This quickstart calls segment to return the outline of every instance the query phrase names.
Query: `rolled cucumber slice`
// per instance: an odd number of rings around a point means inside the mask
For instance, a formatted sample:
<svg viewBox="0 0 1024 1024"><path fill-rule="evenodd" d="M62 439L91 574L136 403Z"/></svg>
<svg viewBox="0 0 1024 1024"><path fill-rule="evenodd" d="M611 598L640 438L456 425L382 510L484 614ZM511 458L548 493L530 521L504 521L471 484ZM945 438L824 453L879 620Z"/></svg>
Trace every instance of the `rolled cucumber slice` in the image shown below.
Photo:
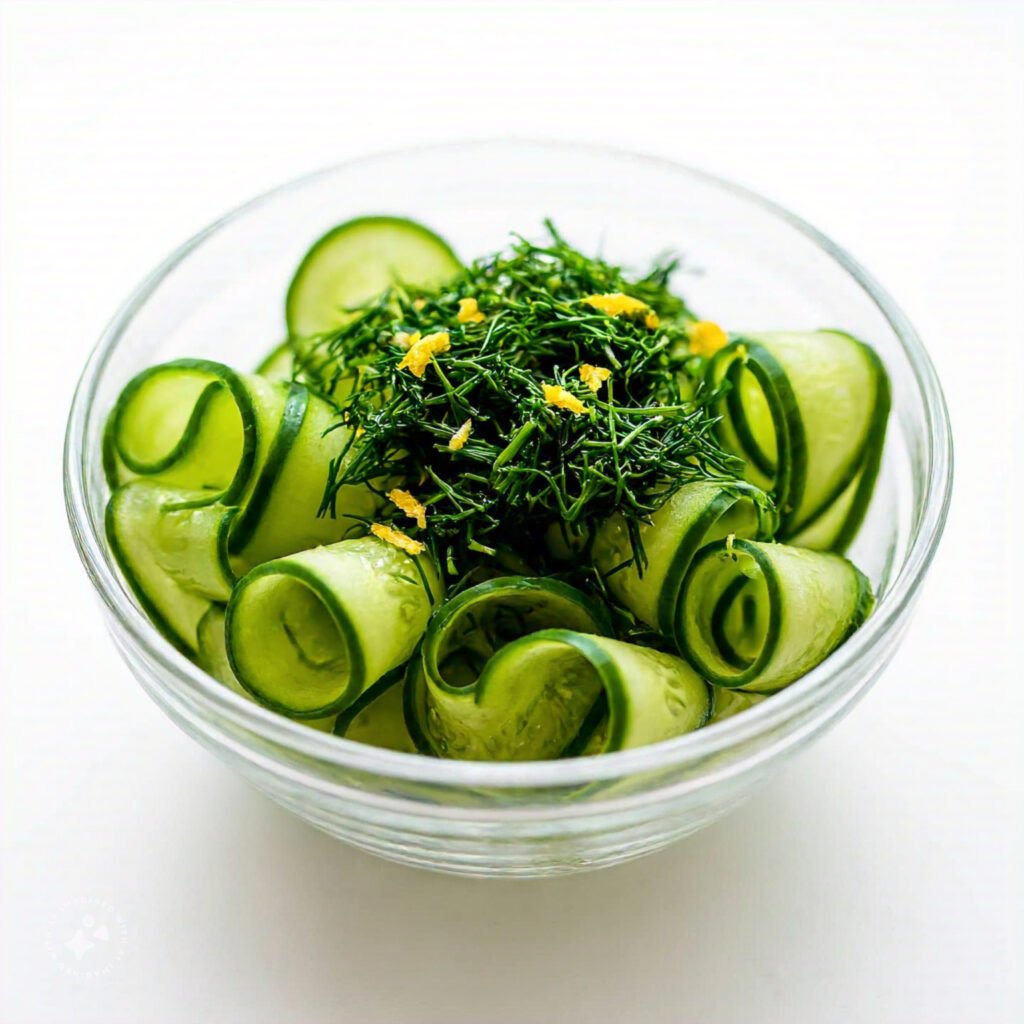
<svg viewBox="0 0 1024 1024"><path fill-rule="evenodd" d="M413 662L407 682L417 734L426 739L431 754L460 759L518 761L603 753L645 745L684 734L705 724L712 705L708 686L693 669L678 657L606 637L562 629L547 629L514 640L489 659L469 694L437 693L420 662Z"/></svg>
<svg viewBox="0 0 1024 1024"><path fill-rule="evenodd" d="M198 648L196 663L211 676L236 693L251 701L252 697L240 684L232 671L226 648L225 627L225 609L223 605L215 604L210 606L198 624ZM332 732L336 722L336 716L332 715L321 719L301 720L302 725L324 732Z"/></svg>
<svg viewBox="0 0 1024 1024"><path fill-rule="evenodd" d="M781 514L778 538L825 550L843 550L852 541L863 518L878 474L890 406L890 386L883 365L871 348L844 332L825 330L813 332L765 332L738 337L710 361L708 372L712 384L729 386L719 405L719 434L722 444L745 459L747 480L772 492Z"/></svg>
<svg viewBox="0 0 1024 1024"><path fill-rule="evenodd" d="M437 756L469 760L533 760L651 743L701 726L711 706L706 684L679 658L612 639L605 612L573 588L550 578L506 578L486 582L463 593L438 610L426 634L419 657L412 661L406 683L406 720L419 749ZM543 628L557 621L563 628Z"/></svg>
<svg viewBox="0 0 1024 1024"><path fill-rule="evenodd" d="M286 321L290 337L301 338L328 332L344 324L352 315L352 310L374 298L396 283L422 287L439 287L455 276L462 267L450 245L425 226L404 218L385 216L360 217L338 225L315 242L301 262L290 284L286 299Z"/></svg>
<svg viewBox="0 0 1024 1024"><path fill-rule="evenodd" d="M701 676L720 687L740 688L757 693L777 691L811 670L840 645L865 621L875 603L869 582L850 562L838 555L771 543L761 543L732 538L703 547L693 562L683 585L681 635L685 657Z"/></svg>
<svg viewBox="0 0 1024 1024"><path fill-rule="evenodd" d="M262 704L295 718L318 718L344 709L388 672L405 663L420 640L440 589L434 566L426 556L413 557L375 537L363 537L305 551L258 566L236 584L227 607L225 627L228 657L234 674L244 688Z"/></svg>
<svg viewBox="0 0 1024 1024"><path fill-rule="evenodd" d="M481 703L480 695L487 693L486 676L497 655L514 641L548 628L562 627L584 632L609 634L613 631L605 610L578 590L553 578L511 577L494 578L467 589L444 604L431 621L420 652L410 666L406 684L406 717L408 729L421 752L444 757L478 760L506 760L558 756L574 739L601 691L588 676L579 688L566 681L557 690L549 685L555 674L537 664L516 667L517 690L503 692L499 683L496 703Z"/></svg>
<svg viewBox="0 0 1024 1024"><path fill-rule="evenodd" d="M220 491L229 504L241 499L264 459L284 408L285 391L258 377L245 378L222 364L204 360L182 359L145 369L126 385L113 408L104 433L104 466L111 489L140 476L187 489Z"/></svg>
<svg viewBox="0 0 1024 1024"><path fill-rule="evenodd" d="M328 463L342 452L349 438L347 430L327 430L336 420L332 407L299 384L274 384L257 376L238 374L221 364L183 359L146 370L126 386L112 413L105 432L105 463L113 491L107 512L107 534L127 582L154 621L182 651L196 651L196 626L210 601L226 601L233 581L255 565L279 556L362 533L362 520L373 515L382 500L367 487L346 487L339 497L337 518L317 517Z"/></svg>
<svg viewBox="0 0 1024 1024"><path fill-rule="evenodd" d="M643 622L679 643L680 603L683 580L697 550L707 543L731 535L754 539L765 539L773 535L778 519L768 497L754 486L742 484L722 484L702 481L684 485L639 529L647 565L642 566L632 561L632 550L626 525L621 516L614 516L599 528L593 547L594 564L603 575L613 595Z"/></svg>

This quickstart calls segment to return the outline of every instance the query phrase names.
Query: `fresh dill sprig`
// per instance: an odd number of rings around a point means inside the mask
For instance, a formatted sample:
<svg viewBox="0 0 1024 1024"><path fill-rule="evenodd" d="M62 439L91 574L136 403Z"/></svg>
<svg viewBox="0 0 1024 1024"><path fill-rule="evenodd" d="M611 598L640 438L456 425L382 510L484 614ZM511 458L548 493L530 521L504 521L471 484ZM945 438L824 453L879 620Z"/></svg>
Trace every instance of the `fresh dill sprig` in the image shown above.
<svg viewBox="0 0 1024 1024"><path fill-rule="evenodd" d="M396 486L404 488L426 507L426 528L417 529L397 507L380 518L428 545L450 583L481 566L562 572L565 564L552 560L552 545L586 565L586 546L597 524L617 511L626 519L635 558L644 563L638 528L683 483L702 478L731 479L739 475L738 462L722 450L713 435L714 419L687 343L687 327L694 319L683 300L668 290L675 261L664 262L639 280L628 280L620 268L574 250L547 221L550 241L539 245L518 236L508 251L470 265L452 283L433 291L397 286L353 314L347 325L303 345L299 371L306 381L339 404L337 427L348 429L344 451L330 464L321 515L338 515L337 498L343 485L365 484L383 493ZM407 349L397 342L447 331L449 348L431 355L420 376L401 367ZM641 301L651 315L609 315L583 300L620 293ZM554 386L586 407L584 413L550 404L544 385ZM580 377L585 363L611 372L595 393ZM482 319L459 322L464 300L474 300ZM469 420L466 443L452 446L453 436Z"/></svg>

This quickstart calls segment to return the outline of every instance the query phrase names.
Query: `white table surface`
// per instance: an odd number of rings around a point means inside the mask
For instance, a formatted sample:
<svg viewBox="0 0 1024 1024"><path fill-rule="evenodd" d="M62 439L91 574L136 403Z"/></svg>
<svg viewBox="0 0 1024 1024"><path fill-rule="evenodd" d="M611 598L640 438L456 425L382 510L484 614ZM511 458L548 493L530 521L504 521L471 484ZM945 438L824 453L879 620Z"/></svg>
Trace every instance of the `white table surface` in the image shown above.
<svg viewBox="0 0 1024 1024"><path fill-rule="evenodd" d="M2 190L2 705L0 1022L34 1022L480 1022L900 1022L1009 1024L1022 1018L1021 776L1021 445L1024 200L1024 23L1012 4L499 4L36 4L2 4ZM849 248L890 288L924 335L946 386L957 443L957 482L949 528L908 639L883 680L847 720L732 817L668 851L608 872L537 883L479 883L411 871L345 848L280 811L177 731L133 683L107 639L65 526L58 472L64 413L87 349L125 293L175 244L236 202L300 172L362 152L422 140L499 134L602 140L672 156L730 176L793 207ZM104 934L76 961L71 943L80 929Z"/></svg>

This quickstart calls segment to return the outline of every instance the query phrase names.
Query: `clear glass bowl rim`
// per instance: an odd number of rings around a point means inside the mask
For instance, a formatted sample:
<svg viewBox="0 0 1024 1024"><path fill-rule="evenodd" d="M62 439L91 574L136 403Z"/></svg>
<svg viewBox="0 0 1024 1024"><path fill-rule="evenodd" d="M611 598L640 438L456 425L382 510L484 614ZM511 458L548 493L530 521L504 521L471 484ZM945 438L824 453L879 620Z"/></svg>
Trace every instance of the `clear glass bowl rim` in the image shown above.
<svg viewBox="0 0 1024 1024"><path fill-rule="evenodd" d="M437 143L378 152L322 168L264 192L225 214L178 247L135 288L104 330L87 360L72 400L64 446L64 491L68 518L79 555L101 599L120 626L173 683L216 718L323 764L391 778L452 787L541 789L579 785L699 762L756 739L840 692L840 678L868 667L874 647L898 626L909 610L933 557L947 517L952 485L952 440L947 409L937 374L916 330L886 290L849 253L796 214L749 189L699 169L655 156L593 144L517 139L498 139ZM593 757L554 761L497 763L444 760L380 749L309 729L243 698L214 680L172 647L151 624L123 587L87 509L85 430L98 383L114 349L134 317L163 280L204 241L246 213L282 195L347 168L428 152L451 154L452 160L503 147L533 148L644 163L719 188L768 212L805 236L852 277L889 322L907 357L923 404L926 424L924 498L905 559L867 624L819 666L780 693L733 718L690 734L649 746Z"/></svg>

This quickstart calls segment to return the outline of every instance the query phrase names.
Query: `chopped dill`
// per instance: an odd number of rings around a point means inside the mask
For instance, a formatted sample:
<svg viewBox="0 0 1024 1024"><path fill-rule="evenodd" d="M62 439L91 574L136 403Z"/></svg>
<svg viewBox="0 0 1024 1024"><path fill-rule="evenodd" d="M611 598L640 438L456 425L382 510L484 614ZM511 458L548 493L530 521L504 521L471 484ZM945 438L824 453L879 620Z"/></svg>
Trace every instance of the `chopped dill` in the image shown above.
<svg viewBox="0 0 1024 1024"><path fill-rule="evenodd" d="M668 289L675 259L656 265L646 276L629 281L617 267L574 250L547 221L550 241L538 245L518 236L508 251L471 264L446 286L432 291L396 286L359 310L338 330L299 343L298 373L340 408L336 428L347 428L345 449L330 465L320 515L334 515L340 487L363 483L383 494L400 485L426 508L426 526L422 529L395 505L386 505L379 518L427 545L450 584L478 571L566 571L566 555L583 567L594 527L616 511L626 519L635 559L645 564L637 527L684 483L700 478L735 479L741 466L716 443L710 399L699 380L703 361L691 356L686 330L695 319L683 300ZM585 300L594 296L616 300L627 312L613 316Z"/></svg>

